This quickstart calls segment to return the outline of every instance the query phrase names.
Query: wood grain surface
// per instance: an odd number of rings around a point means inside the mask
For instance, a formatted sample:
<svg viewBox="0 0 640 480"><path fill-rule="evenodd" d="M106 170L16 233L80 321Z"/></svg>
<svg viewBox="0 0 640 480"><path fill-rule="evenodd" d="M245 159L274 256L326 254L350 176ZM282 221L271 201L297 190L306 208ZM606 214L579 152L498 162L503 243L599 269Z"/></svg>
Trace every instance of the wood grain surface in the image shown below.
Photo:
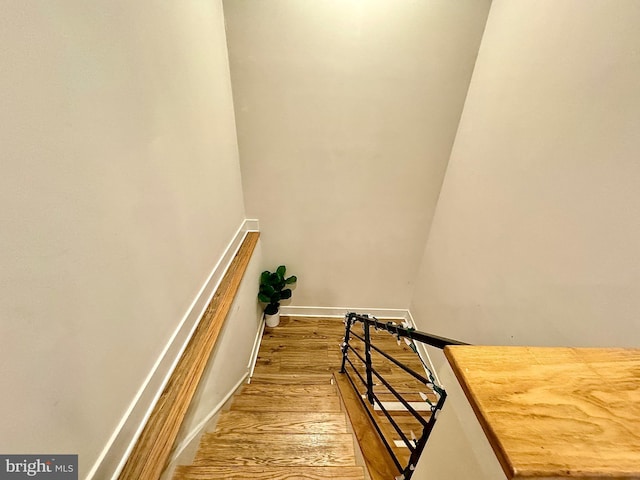
<svg viewBox="0 0 640 480"><path fill-rule="evenodd" d="M362 462L355 454L354 437L349 428L335 386L331 384L332 373L340 367L342 357L340 347L344 334L344 325L341 319L292 317L283 316L278 327L265 329L251 383L243 387L240 393L235 395L227 411L221 414L214 432L203 435L192 466L179 467L174 474L174 480L234 479L314 479L337 478L348 480L364 480ZM376 432L368 422L366 432L355 428L364 421L356 417L351 417L372 480L390 480L399 474ZM374 353L376 367L387 375L390 381L412 401L419 401L420 384L379 355ZM394 338L384 332L372 332L382 347L419 371L423 369L418 358L404 343L399 346ZM397 419L410 437L410 431L417 430L416 421L400 412ZM388 427L386 418L381 417L382 428L389 433L389 443L400 437ZM408 449L400 447L395 449L403 461L408 460ZM385 399L390 398L385 386L377 385L376 390ZM357 394L348 384L349 394L357 402Z"/></svg>
<svg viewBox="0 0 640 480"><path fill-rule="evenodd" d="M235 397L231 405L231 410L247 410L272 411L307 412L311 411L316 412L341 412L339 400L335 395L321 397L319 396L302 396L289 393L283 389L279 389L277 394L273 393L268 396L262 397L255 395L240 395Z"/></svg>
<svg viewBox="0 0 640 480"><path fill-rule="evenodd" d="M285 374L277 373L263 373L260 371L255 372L251 379L251 384L291 385L297 385L301 384L310 385L330 385L331 381L331 377L326 374L308 373Z"/></svg>
<svg viewBox="0 0 640 480"><path fill-rule="evenodd" d="M320 397L335 396L335 387L328 383L320 385L310 384L288 384L285 391L280 385L274 385L255 383L242 386L242 396L257 396L262 397L281 394L294 395L300 395L314 397Z"/></svg>
<svg viewBox="0 0 640 480"><path fill-rule="evenodd" d="M272 433L258 435L247 432L240 434L207 434L202 438L200 448L197 453L194 461L194 465L260 465L283 466L355 466L355 457L353 439L352 434L278 434Z"/></svg>
<svg viewBox="0 0 640 480"><path fill-rule="evenodd" d="M166 465L170 453L183 420L192 399L224 321L227 315L259 237L258 232L249 232L231 263L168 382L161 396L155 406L119 477L122 480L155 480L159 478Z"/></svg>
<svg viewBox="0 0 640 480"><path fill-rule="evenodd" d="M640 349L451 346L445 349L445 353L509 479L640 479Z"/></svg>
<svg viewBox="0 0 640 480"><path fill-rule="evenodd" d="M227 479L250 480L318 480L332 479L349 480L364 480L363 466L350 466L332 467L328 466L318 467L297 466L293 468L289 467L256 466L182 466L176 470L176 479L185 480L222 480Z"/></svg>
<svg viewBox="0 0 640 480"><path fill-rule="evenodd" d="M370 420L351 384L344 374L339 373L335 373L335 379L341 398L345 405L345 409L349 416L350 422L361 449L371 480L387 480L392 479L400 474L378 434L372 425Z"/></svg>
<svg viewBox="0 0 640 480"><path fill-rule="evenodd" d="M349 433L345 418L344 413L310 412L298 412L286 411L270 412L258 410L260 411L228 411L222 413L217 423L216 432L221 433L240 433L244 432L267 433L299 433L320 434Z"/></svg>
<svg viewBox="0 0 640 480"><path fill-rule="evenodd" d="M280 327L265 329L256 367L250 383L234 396L228 411L221 413L214 431L203 436L193 465L179 467L174 474L174 480L235 479L281 480L300 479L319 480L333 478L348 480L364 480L364 468L355 455L355 443L339 400L335 386L331 384L331 372L340 366L339 344L345 329L340 319L306 319L282 317Z"/></svg>

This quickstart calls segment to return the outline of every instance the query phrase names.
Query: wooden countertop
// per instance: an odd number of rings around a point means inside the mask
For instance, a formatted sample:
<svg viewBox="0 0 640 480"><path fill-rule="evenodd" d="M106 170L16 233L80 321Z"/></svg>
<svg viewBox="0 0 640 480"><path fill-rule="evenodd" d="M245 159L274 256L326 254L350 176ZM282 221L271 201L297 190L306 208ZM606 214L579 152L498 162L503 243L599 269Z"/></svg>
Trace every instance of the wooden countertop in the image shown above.
<svg viewBox="0 0 640 480"><path fill-rule="evenodd" d="M445 353L506 474L508 479L640 479L640 349L453 346L445 348Z"/></svg>

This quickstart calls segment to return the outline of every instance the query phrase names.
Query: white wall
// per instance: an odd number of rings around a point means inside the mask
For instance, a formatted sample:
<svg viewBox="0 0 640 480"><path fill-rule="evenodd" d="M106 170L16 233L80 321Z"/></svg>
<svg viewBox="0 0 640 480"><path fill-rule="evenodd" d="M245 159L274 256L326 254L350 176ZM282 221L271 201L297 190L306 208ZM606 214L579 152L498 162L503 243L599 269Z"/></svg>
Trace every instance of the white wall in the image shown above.
<svg viewBox="0 0 640 480"><path fill-rule="evenodd" d="M249 216L260 218L266 264L273 268L283 262L300 278L293 300L294 305L408 308L413 284L463 104L489 5L489 0L399 2L392 0L272 0L268 1L232 0L224 1L245 199Z"/></svg>
<svg viewBox="0 0 640 480"><path fill-rule="evenodd" d="M640 27L640 2L632 0L531 0L513 1L495 0L492 6L413 297L411 310L420 328L473 343L592 346L640 346L640 174Z"/></svg>
<svg viewBox="0 0 640 480"><path fill-rule="evenodd" d="M2 381L0 451L7 453L80 453L80 477L86 475L204 281L238 228L244 216L222 9L219 2L184 1L174 2L64 1L3 2L0 23L0 204L2 208L2 232L0 236L0 338L0 377Z"/></svg>
<svg viewBox="0 0 640 480"><path fill-rule="evenodd" d="M633 0L494 0L492 5L413 296L411 311L420 329L474 343L591 346L640 346L640 221L640 163L637 156L640 151L640 2ZM487 469L480 460L488 458L486 438L476 436L478 425L471 419L441 354L433 357L452 395L416 472L415 479L455 480L503 478Z"/></svg>

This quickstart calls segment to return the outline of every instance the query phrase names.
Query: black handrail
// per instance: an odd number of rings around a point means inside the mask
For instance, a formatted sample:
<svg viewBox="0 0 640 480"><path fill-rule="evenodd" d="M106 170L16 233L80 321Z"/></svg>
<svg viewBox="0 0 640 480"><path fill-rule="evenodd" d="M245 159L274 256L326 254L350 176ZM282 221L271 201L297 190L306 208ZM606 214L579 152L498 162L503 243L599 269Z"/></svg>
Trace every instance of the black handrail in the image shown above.
<svg viewBox="0 0 640 480"><path fill-rule="evenodd" d="M343 359L340 372L346 375L368 414L398 470L401 474L398 478L409 480L436 421L437 412L442 409L446 398L446 392L441 386L437 385L435 377L429 368L422 361L429 378L415 371L371 343L370 327L380 330L384 330L397 337L398 341L402 338L406 338L413 351L417 354L416 341L442 349L448 345L467 345L466 343L418 331L412 328L399 325L393 322L381 322L377 318L351 312L345 315L345 337L342 346ZM437 399L436 403L427 400L430 406L430 417L426 421L399 392L373 367L372 350L377 352L433 391ZM418 440L410 441L395 421L374 392L374 376L388 390L423 427L422 435ZM388 442L370 409L366 408L365 395L360 396L356 383L347 369L347 364L366 388L366 398L371 406L377 405L410 451L410 458L407 466L403 467ZM364 357L349 344L351 337L355 337L364 344ZM348 356L350 350L366 369L364 377ZM352 326L357 322L363 323L364 335L360 336L352 331Z"/></svg>
<svg viewBox="0 0 640 480"><path fill-rule="evenodd" d="M377 318L366 315L362 315L354 313L349 313L348 316L354 320L370 325L377 329L381 329L386 330L400 338L405 337L442 349L446 346L453 345L468 345L467 343L419 331L412 328L403 327L392 322L380 322Z"/></svg>

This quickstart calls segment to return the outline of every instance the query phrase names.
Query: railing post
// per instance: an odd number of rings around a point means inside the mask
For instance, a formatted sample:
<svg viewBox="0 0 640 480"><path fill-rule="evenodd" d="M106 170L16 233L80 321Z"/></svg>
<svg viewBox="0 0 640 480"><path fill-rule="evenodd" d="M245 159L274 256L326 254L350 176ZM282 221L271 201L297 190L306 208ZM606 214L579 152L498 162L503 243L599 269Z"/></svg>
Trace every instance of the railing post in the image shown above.
<svg viewBox="0 0 640 480"><path fill-rule="evenodd" d="M344 339L342 345L342 361L341 366L340 373L345 373L345 366L348 353L349 340L351 327L354 322L355 312L345 314L345 334Z"/></svg>
<svg viewBox="0 0 640 480"><path fill-rule="evenodd" d="M371 353L370 326L368 322L364 320L363 324L364 330L365 347L365 351L367 390L367 398L369 402L372 406L374 405L373 390L372 364Z"/></svg>

